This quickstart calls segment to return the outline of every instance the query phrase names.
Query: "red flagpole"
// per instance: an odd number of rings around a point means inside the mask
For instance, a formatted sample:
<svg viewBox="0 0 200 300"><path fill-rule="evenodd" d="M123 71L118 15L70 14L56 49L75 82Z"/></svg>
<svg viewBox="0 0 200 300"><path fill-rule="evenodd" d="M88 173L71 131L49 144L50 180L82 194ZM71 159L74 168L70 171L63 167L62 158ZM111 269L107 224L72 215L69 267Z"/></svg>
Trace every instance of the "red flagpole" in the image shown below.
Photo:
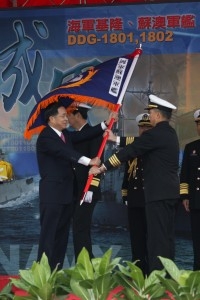
<svg viewBox="0 0 200 300"><path fill-rule="evenodd" d="M117 103L115 107L114 112L118 112L120 110L124 96L125 93L129 83L134 69L136 64L139 57L142 53L142 49L140 44L140 47L135 50L131 55L133 57L133 61L130 68L125 81L120 95ZM87 192L88 191L92 181L94 175L89 175L83 192L83 196L81 200L80 201L80 205L83 203ZM101 156L105 147L106 143L108 139L108 133L103 139L102 143L98 152L97 157L101 158ZM114 118L112 118L108 126L108 129L111 129L114 123Z"/></svg>

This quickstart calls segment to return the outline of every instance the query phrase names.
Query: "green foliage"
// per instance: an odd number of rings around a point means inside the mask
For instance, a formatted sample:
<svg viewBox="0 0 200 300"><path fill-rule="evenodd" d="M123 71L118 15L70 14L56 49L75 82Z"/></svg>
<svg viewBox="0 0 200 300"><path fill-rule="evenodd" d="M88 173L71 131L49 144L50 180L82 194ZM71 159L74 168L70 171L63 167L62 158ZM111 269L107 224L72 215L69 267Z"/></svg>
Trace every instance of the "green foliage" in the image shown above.
<svg viewBox="0 0 200 300"><path fill-rule="evenodd" d="M47 258L44 253L40 262L34 262L31 268L27 270L19 270L19 279L11 278L11 282L0 292L0 300L56 300L65 300L68 295L75 295L82 300L112 300L121 299L120 296L125 300L138 300L142 299L155 300L165 300L169 299L174 300L200 300L200 271L179 270L175 263L167 258L159 257L164 268L159 271L153 271L150 275L145 277L140 269L135 263L128 261L121 262L120 258L112 258L112 249L110 249L100 258L94 258L90 260L88 253L84 247L77 260L76 265L68 269L59 270L55 269L52 273ZM28 293L25 297L12 294L12 283L16 287Z"/></svg>
<svg viewBox="0 0 200 300"><path fill-rule="evenodd" d="M106 300L108 295L109 291L117 285L116 281L114 280L113 273L115 269L119 264L120 258L111 259L112 250L110 249L104 254L102 258L94 258L90 260L88 253L84 247L77 260L77 264L72 268L66 272L70 278L70 287L72 292L83 300Z"/></svg>
<svg viewBox="0 0 200 300"><path fill-rule="evenodd" d="M11 283L7 284L0 292L0 300L6 300L13 299L13 294L12 296L11 287L12 289Z"/></svg>
<svg viewBox="0 0 200 300"><path fill-rule="evenodd" d="M174 295L174 299L188 299L199 300L200 298L200 271L180 270L177 267L174 262L169 259L161 257L159 257L165 269L171 277L171 279L167 279L165 278L163 279L159 278L165 288L169 291Z"/></svg>
<svg viewBox="0 0 200 300"><path fill-rule="evenodd" d="M16 287L22 290L27 292L30 296L26 296L26 299L35 300L33 299L42 300L49 300L53 299L53 296L56 295L60 288L61 290L65 284L65 274L63 270L59 271L58 272L56 268L52 273L49 265L48 260L44 253L40 262L34 262L31 268L27 270L19 270L20 279L11 279L11 283ZM17 300L25 299L20 296L16 296L12 299Z"/></svg>
<svg viewBox="0 0 200 300"><path fill-rule="evenodd" d="M142 272L134 263L127 261L120 263L120 258L111 259L112 252L111 249L106 252L102 258L97 258L90 260L87 251L83 249L74 268L70 270L70 277L71 275L70 285L72 292L83 300L102 300L107 299L109 292L117 286L123 286L123 291L122 292L126 300L143 299L155 300L166 299L176 300L193 299L200 299L200 271L192 272L194 271L179 270L175 263L167 258L159 257L165 269L158 271L153 271L148 277L144 277Z"/></svg>
<svg viewBox="0 0 200 300"><path fill-rule="evenodd" d="M126 261L126 267L120 266L119 271L116 272L115 276L116 280L119 284L125 288L124 294L126 295L126 299L128 300L137 299L160 299L161 296L165 294L165 289L160 282L158 278L158 274L159 275L164 278L165 272L163 271L156 271L152 272L148 278L144 278L142 271L133 263Z"/></svg>

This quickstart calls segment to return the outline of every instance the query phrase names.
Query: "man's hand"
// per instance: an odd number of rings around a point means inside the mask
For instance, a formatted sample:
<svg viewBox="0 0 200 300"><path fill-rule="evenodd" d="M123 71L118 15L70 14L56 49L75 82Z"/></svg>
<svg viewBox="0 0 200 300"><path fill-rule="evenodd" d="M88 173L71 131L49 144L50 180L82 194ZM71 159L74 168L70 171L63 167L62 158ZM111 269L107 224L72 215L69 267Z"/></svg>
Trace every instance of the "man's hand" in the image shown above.
<svg viewBox="0 0 200 300"><path fill-rule="evenodd" d="M189 200L186 199L182 201L184 207L187 212L190 212L189 205Z"/></svg>
<svg viewBox="0 0 200 300"><path fill-rule="evenodd" d="M99 166L101 163L101 161L99 157L94 157L96 158L92 158L90 161L89 165L92 166Z"/></svg>
<svg viewBox="0 0 200 300"><path fill-rule="evenodd" d="M113 131L109 129L106 129L103 135L103 137L108 136L108 141L115 142L117 141L117 136L113 134L115 133L111 132Z"/></svg>
<svg viewBox="0 0 200 300"><path fill-rule="evenodd" d="M96 175L101 173L101 172L97 166L92 166L94 167L91 167L89 171L89 175L95 175L96 177Z"/></svg>
<svg viewBox="0 0 200 300"><path fill-rule="evenodd" d="M111 112L109 115L109 116L105 123L106 125L107 126L108 126L112 118L113 120L114 118L114 122L117 122L118 120L118 113L116 112Z"/></svg>

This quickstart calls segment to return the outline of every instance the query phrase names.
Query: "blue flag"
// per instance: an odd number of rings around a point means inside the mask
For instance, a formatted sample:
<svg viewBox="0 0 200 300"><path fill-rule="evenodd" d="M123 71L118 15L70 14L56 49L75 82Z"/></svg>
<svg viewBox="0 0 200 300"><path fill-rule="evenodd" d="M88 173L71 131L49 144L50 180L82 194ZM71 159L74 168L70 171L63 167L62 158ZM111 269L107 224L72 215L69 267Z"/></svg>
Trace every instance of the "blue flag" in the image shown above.
<svg viewBox="0 0 200 300"><path fill-rule="evenodd" d="M134 57L135 53L121 57L117 57L99 64L95 67L91 67L86 71L80 74L71 80L64 83L47 94L35 105L28 119L24 134L25 139L30 139L32 135L40 133L45 126L43 115L45 109L48 105L61 99L63 105L68 110L75 105L76 102L80 103L81 102L96 106L104 107L114 111L115 105L116 105Z"/></svg>

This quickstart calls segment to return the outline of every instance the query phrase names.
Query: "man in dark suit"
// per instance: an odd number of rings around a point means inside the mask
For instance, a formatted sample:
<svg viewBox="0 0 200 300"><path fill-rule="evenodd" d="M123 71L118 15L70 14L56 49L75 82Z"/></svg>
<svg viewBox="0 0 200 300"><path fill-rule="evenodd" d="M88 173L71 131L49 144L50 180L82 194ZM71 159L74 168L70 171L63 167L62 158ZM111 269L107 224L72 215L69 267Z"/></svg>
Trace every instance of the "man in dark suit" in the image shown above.
<svg viewBox="0 0 200 300"><path fill-rule="evenodd" d="M74 182L75 186L74 190L76 194L76 202L74 211L73 216L73 238L75 257L76 261L79 254L83 247L85 247L89 254L90 258L93 258L94 256L92 252L91 229L92 217L95 206L97 202L101 197L100 190L100 180L99 176L93 178L89 190L87 194L84 202L80 206L80 200L83 196L83 192L88 178L89 167L80 164L76 164L75 169L75 180ZM91 127L88 123L88 112L91 107L85 104L81 103L76 107L67 115L69 123L76 131L82 132L86 132ZM75 144L74 145L75 150L79 151L84 155L88 157L93 157L97 156L98 151L100 147L102 140L102 136L98 136L90 140L85 140Z"/></svg>
<svg viewBox="0 0 200 300"><path fill-rule="evenodd" d="M193 270L200 270L200 236L199 232L200 218L200 138L194 141L185 145L181 169L180 178L180 196L185 209L188 212L190 212L191 232L192 233L193 249L194 257ZM200 137L200 108L194 114L194 119L196 123L197 132Z"/></svg>
<svg viewBox="0 0 200 300"><path fill-rule="evenodd" d="M147 108L150 115L150 121L153 128L145 132L132 143L126 146L121 150L111 156L100 168L93 166L90 171L90 174L98 174L117 166L130 159L142 156L144 169L144 186L147 226L147 232L148 236L147 241L148 250L149 272L163 268L163 267L157 256L165 257L173 260L175 253L174 238L175 216L176 208L179 197L179 178L178 174L179 164L179 145L177 135L174 129L169 124L172 112L176 107L170 103L153 95L149 95L150 102Z"/></svg>
<svg viewBox="0 0 200 300"><path fill-rule="evenodd" d="M68 132L66 129L68 121L65 107L58 102L49 105L45 112L45 120L47 125L43 131L39 135L37 140L36 149L39 171L41 177L39 185L40 211L40 221L41 229L40 233L38 255L37 260L40 260L43 253L47 255L52 271L58 264L58 268L61 269L64 261L68 240L70 225L73 209L73 193L74 175L73 164L79 163L86 166L91 165L98 165L100 161L98 158L89 159L73 149L73 143L79 142L85 139L90 139L96 136L102 135L103 131L106 127L105 122L90 128L85 132Z"/></svg>
<svg viewBox="0 0 200 300"><path fill-rule="evenodd" d="M132 258L132 262L137 261L136 265L137 264L143 272L143 274L148 274L148 266L147 243L147 229L146 222L145 205L143 169L142 157L138 157L133 159L126 162L125 167L124 176L122 184L122 194L123 202L127 205L128 221L130 235ZM139 130L139 136L144 132L152 128L149 118L149 114L144 113L136 116L136 122L138 126ZM130 143L132 139L127 138L126 144Z"/></svg>

